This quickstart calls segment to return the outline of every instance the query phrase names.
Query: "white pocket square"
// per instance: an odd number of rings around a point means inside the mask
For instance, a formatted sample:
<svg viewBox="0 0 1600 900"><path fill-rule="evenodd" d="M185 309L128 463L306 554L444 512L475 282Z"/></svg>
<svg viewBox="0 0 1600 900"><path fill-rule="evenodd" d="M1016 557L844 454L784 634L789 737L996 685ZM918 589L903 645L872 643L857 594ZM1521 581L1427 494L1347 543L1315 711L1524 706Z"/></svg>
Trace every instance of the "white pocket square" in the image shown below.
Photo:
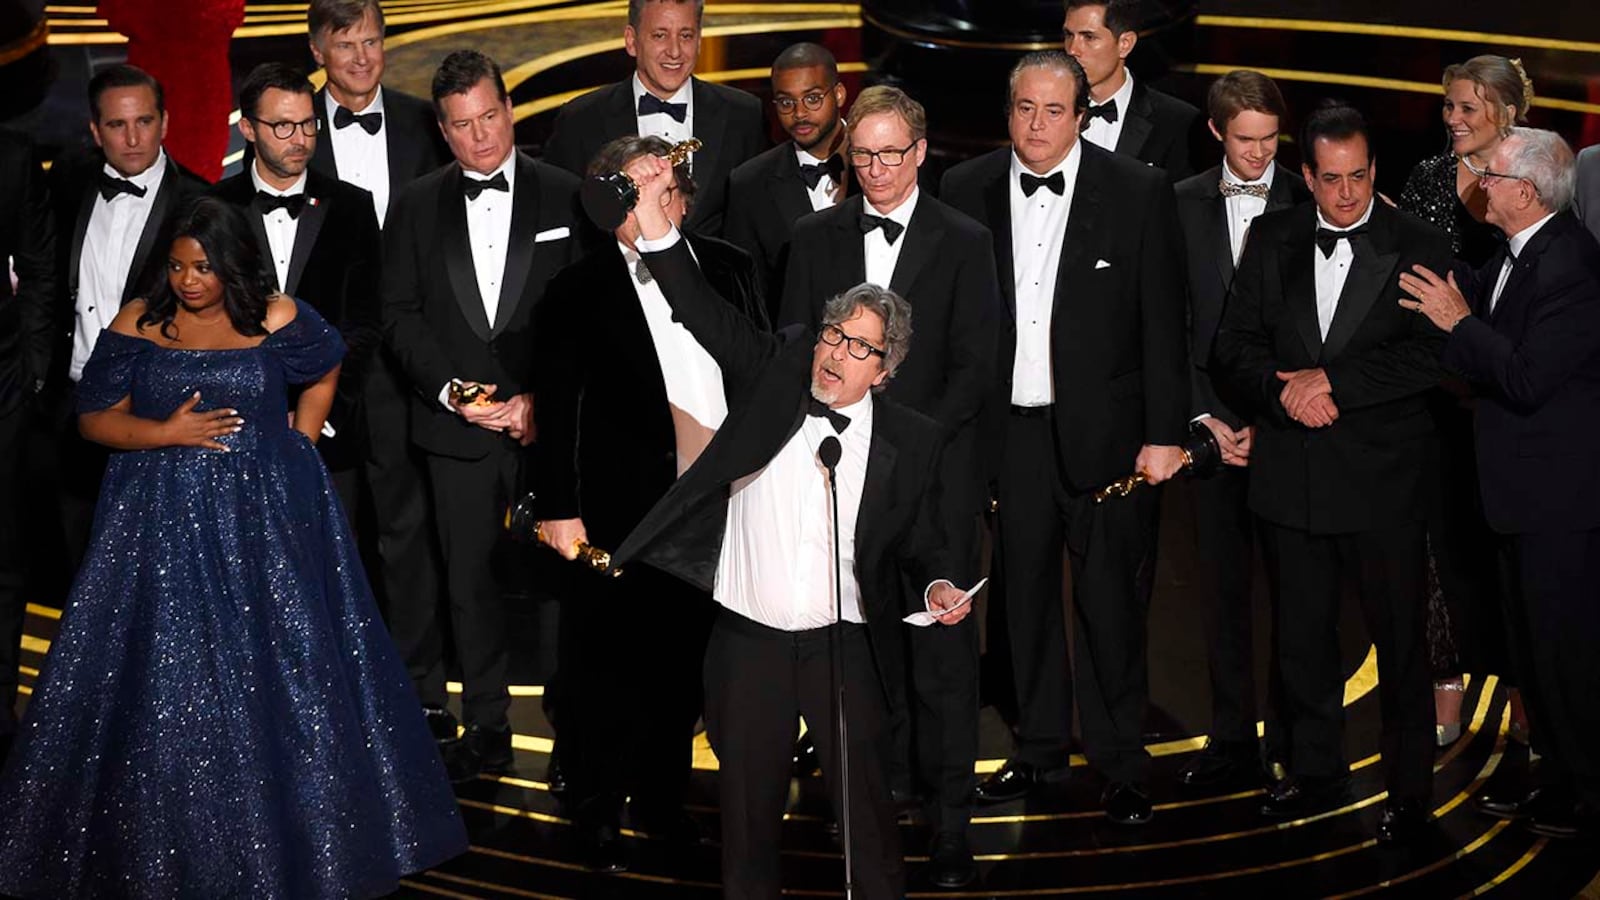
<svg viewBox="0 0 1600 900"><path fill-rule="evenodd" d="M1110 263L1103 259L1098 259L1095 264L1095 269L1102 269L1110 267Z"/></svg>
<svg viewBox="0 0 1600 900"><path fill-rule="evenodd" d="M539 232L534 236L534 243L546 242L564 239L570 237L570 228L563 226Z"/></svg>

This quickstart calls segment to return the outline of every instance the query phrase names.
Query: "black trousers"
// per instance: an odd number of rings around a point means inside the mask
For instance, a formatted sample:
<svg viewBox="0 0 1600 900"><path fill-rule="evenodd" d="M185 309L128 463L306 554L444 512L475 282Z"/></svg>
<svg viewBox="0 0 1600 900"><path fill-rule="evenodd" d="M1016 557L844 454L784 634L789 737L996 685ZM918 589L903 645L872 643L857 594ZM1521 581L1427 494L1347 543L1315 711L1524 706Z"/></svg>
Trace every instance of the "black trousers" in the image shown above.
<svg viewBox="0 0 1600 900"><path fill-rule="evenodd" d="M506 617L503 593L491 565L494 546L502 538L505 511L517 484L521 453L507 440L482 459L465 460L429 454L427 461L444 564L451 626L463 682L463 724L497 728L506 726L510 698L507 689L508 656L505 645ZM424 704L442 705L445 698L445 668L441 641L431 641L415 662L423 674L420 691Z"/></svg>
<svg viewBox="0 0 1600 900"><path fill-rule="evenodd" d="M23 590L26 575L21 516L23 508L21 474L27 407L23 406L0 414L0 736L16 731L15 711L21 655L20 645L25 617L26 601Z"/></svg>
<svg viewBox="0 0 1600 900"><path fill-rule="evenodd" d="M384 350L373 368L364 392L370 442L364 475L374 512L379 567L372 580L391 635L423 703L441 707L445 704L438 548L423 455L408 439L409 403ZM355 518L353 506L346 509Z"/></svg>
<svg viewBox="0 0 1600 900"><path fill-rule="evenodd" d="M1256 742L1256 688L1254 656L1252 583L1255 519L1248 507L1248 469L1227 467L1212 476L1191 482L1195 505L1198 578L1205 603L1205 637L1212 705L1211 739L1236 743Z"/></svg>
<svg viewBox="0 0 1600 900"><path fill-rule="evenodd" d="M1091 493L1073 493L1065 486L1059 467L1054 424L1049 414L1014 414L1008 419L1004 467L999 482L998 556L1005 573L1006 617L1018 703L1017 758L1036 766L1052 768L1066 765L1072 722L1073 678L1069 671L1063 615L1061 554L1064 544L1072 571L1077 694L1085 751L1091 763L1111 781L1144 782L1151 764L1141 738L1148 698L1147 621L1153 578L1160 491L1148 488L1126 497L1096 505Z"/></svg>
<svg viewBox="0 0 1600 900"><path fill-rule="evenodd" d="M560 614L559 637L563 685L559 734L563 766L570 786L564 800L584 824L616 824L624 797L631 796L635 825L648 826L649 816L675 814L682 809L690 777L694 726L703 709L702 679L706 645L716 606L708 595L674 577L638 563L617 579L590 572L574 572Z"/></svg>
<svg viewBox="0 0 1600 900"><path fill-rule="evenodd" d="M106 447L84 439L78 431L76 404L76 385L62 392L62 398L46 405L51 411L51 430L55 437L55 453L53 461L58 488L59 511L67 564L74 575L81 566L88 546L101 484L111 453Z"/></svg>
<svg viewBox="0 0 1600 900"><path fill-rule="evenodd" d="M798 632L777 631L723 609L713 627L704 665L707 733L719 761L723 894L731 900L777 900L780 895L780 854L783 814L790 787L791 747L797 731L796 717L803 714L812 732L836 815L841 808L841 783L830 649L830 627ZM863 900L890 900L904 895L904 874L896 818L889 791L886 756L888 740L885 697L864 626L846 623L838 629L846 694L844 709L847 726L855 895Z"/></svg>
<svg viewBox="0 0 1600 900"><path fill-rule="evenodd" d="M1266 560L1274 582L1275 649L1282 685L1278 714L1284 730L1288 769L1293 775L1334 776L1348 772L1342 749L1343 696L1338 635L1343 574L1356 578L1365 625L1378 653L1382 767L1390 799L1428 802L1433 781L1434 713L1425 646L1425 564L1424 523L1418 522L1350 534L1314 535L1300 529L1262 522Z"/></svg>
<svg viewBox="0 0 1600 900"><path fill-rule="evenodd" d="M1572 794L1596 808L1600 808L1600 677L1596 651L1600 644L1600 530L1581 532L1511 536L1502 540L1500 554L1507 629L1513 661L1528 717L1534 748L1540 755L1540 783Z"/></svg>

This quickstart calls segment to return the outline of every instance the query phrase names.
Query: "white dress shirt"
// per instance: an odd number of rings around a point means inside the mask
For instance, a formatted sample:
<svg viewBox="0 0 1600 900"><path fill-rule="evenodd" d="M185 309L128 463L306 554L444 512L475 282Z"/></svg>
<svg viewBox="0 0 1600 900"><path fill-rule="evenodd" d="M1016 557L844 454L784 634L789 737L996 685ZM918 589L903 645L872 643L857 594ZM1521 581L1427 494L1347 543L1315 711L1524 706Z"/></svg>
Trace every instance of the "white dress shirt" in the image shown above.
<svg viewBox="0 0 1600 900"><path fill-rule="evenodd" d="M1106 102L1116 101L1117 121L1109 124L1103 118L1097 117L1089 121L1082 131L1083 138L1108 151L1115 152L1129 109L1134 83L1134 77L1131 71L1124 66L1124 80L1122 85ZM1101 105L1096 103L1091 99L1090 108Z"/></svg>
<svg viewBox="0 0 1600 900"><path fill-rule="evenodd" d="M483 177L463 170L463 178L478 180L490 180L497 174L504 174L508 187L506 191L484 190L474 199L463 198L466 208L469 243L480 297L488 321L493 327L498 310L509 241L516 172L514 149L496 170Z"/></svg>
<svg viewBox="0 0 1600 900"><path fill-rule="evenodd" d="M641 282L638 277L639 253L618 241L618 247L626 262L632 283L644 314L664 381L668 402L689 415L700 425L714 432L728 415L720 366L681 323L674 320L671 308L656 281Z"/></svg>
<svg viewBox="0 0 1600 900"><path fill-rule="evenodd" d="M639 136L658 136L675 145L694 136L694 112L692 79L688 80L665 102L686 104L687 112L684 122L680 123L665 113L654 113L642 116L638 115L639 99L648 92L635 71L632 81L637 132Z"/></svg>
<svg viewBox="0 0 1600 900"><path fill-rule="evenodd" d="M1257 198L1244 193L1224 198L1233 262L1237 267L1250 226L1254 218L1266 211L1266 198ZM1235 174L1225 160L1222 165L1222 182L1239 185L1264 185L1270 192L1276 167L1275 163L1269 163L1262 178L1256 181L1247 181Z"/></svg>
<svg viewBox="0 0 1600 900"><path fill-rule="evenodd" d="M1312 251L1314 263L1315 286L1318 321L1321 337L1325 342L1354 257L1350 239L1341 239L1336 242L1332 256L1324 256L1320 248L1313 244ZM1374 199L1358 220L1348 228L1352 229L1367 223L1372 213ZM1318 209L1316 219L1318 227L1337 231L1348 230L1333 227L1326 221Z"/></svg>
<svg viewBox="0 0 1600 900"><path fill-rule="evenodd" d="M339 179L371 192L378 222L381 227L385 221L390 189L387 143L388 120L386 114L378 131L370 135L358 123L352 123L343 128L333 127L335 112L342 107L329 91L325 91L329 136ZM380 85L371 101L364 109L352 111L357 114L384 113L383 92Z"/></svg>
<svg viewBox="0 0 1600 900"><path fill-rule="evenodd" d="M1061 173L1065 186L1062 196L1041 185L1030 198L1021 189L1021 175L1032 174L1013 152L1010 169L1010 214L1017 338L1012 377L1011 403L1020 406L1043 406L1054 401L1051 361L1051 321L1057 276L1070 209L1082 156L1081 144L1075 142L1064 159L1043 177Z"/></svg>
<svg viewBox="0 0 1600 900"><path fill-rule="evenodd" d="M906 243L908 227L919 198L920 188L914 188L910 196L899 206L887 213L880 211L863 197L863 212L888 219L902 226L902 232L893 244L888 241L882 228L876 228L863 235L865 268L865 281L888 289L890 285L900 253Z"/></svg>
<svg viewBox="0 0 1600 900"><path fill-rule="evenodd" d="M277 208L263 215L263 224L268 240L270 252L279 290L287 290L287 276L298 228L298 219L291 216L286 209ZM258 156L249 168L251 179L256 190L275 196L296 196L304 194L308 175L304 173L289 187L281 190L270 185L262 179L259 173L261 162Z"/></svg>
<svg viewBox="0 0 1600 900"><path fill-rule="evenodd" d="M1490 299L1489 310L1493 312L1503 291L1515 264L1515 260L1527 244L1536 234L1555 214L1550 213L1508 239L1508 254L1499 273Z"/></svg>
<svg viewBox="0 0 1600 900"><path fill-rule="evenodd" d="M819 211L830 208L836 204L839 184L830 177L819 178L816 188L808 188L808 197L813 211ZM796 146L795 151L798 165L804 166L821 164L827 162Z"/></svg>
<svg viewBox="0 0 1600 900"><path fill-rule="evenodd" d="M85 231L78 269L78 290L75 302L73 344L68 376L75 382L79 380L101 331L110 325L119 312L136 249L166 172L167 158L162 149L153 164L143 172L126 179L146 191L142 197L120 192L107 200L97 192ZM121 174L107 163L102 170L108 176L121 179ZM156 251L165 254L166 248Z"/></svg>
<svg viewBox="0 0 1600 900"><path fill-rule="evenodd" d="M873 399L870 393L854 404L835 410L851 419L849 427L837 435L828 419L807 415L801 427L763 469L733 482L713 595L721 605L740 615L778 630L795 631L824 627L835 620L832 510L825 470L816 456L825 437L838 436L843 454L837 466L839 513L839 570L842 576L842 618L849 622L864 623L855 571L855 534L873 427Z"/></svg>

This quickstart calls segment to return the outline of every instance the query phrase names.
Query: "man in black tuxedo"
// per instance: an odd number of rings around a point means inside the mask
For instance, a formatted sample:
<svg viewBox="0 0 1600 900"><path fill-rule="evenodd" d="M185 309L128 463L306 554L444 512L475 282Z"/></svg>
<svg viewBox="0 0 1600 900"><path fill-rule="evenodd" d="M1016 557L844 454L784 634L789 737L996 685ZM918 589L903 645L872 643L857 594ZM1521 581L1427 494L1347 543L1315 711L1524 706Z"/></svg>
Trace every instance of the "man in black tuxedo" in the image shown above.
<svg viewBox="0 0 1600 900"><path fill-rule="evenodd" d="M839 80L836 59L826 48L814 43L799 43L786 48L773 62L771 78L774 105L779 123L792 139L764 152L735 168L729 177L724 237L748 252L756 260L772 318L781 308L780 288L795 222L809 213L830 208L844 199L849 169L844 158L846 134L842 113L848 91Z"/></svg>
<svg viewBox="0 0 1600 900"><path fill-rule="evenodd" d="M927 152L925 112L920 104L896 88L880 86L865 89L853 105L849 126L849 158L862 194L802 219L796 227L786 274L781 322L818 327L826 301L862 281L887 287L913 305L917 321L907 362L887 389L889 396L938 421L950 441L943 456L946 527L962 537L960 549L976 553L987 495L977 456L978 412L993 388L1002 309L989 231L969 216L918 190L917 177ZM954 628L913 630L910 637L911 695L896 709L896 790L912 796L910 758L914 736L917 769L929 792L928 812L935 833L936 879L956 885L974 877L965 836L971 813L972 767L977 748L978 632L975 620Z"/></svg>
<svg viewBox="0 0 1600 900"><path fill-rule="evenodd" d="M379 0L313 0L307 12L310 53L327 74L327 84L311 98L319 127L310 165L312 172L368 190L379 228L385 224L391 197L412 182L451 159L433 109L426 100L383 86L385 21ZM426 669L415 661L422 647L439 639L434 633L440 603L439 562L422 459L409 439L410 409L404 375L389 349L381 345L367 367L365 383L356 386L363 397L368 436L365 478L372 505L381 570L375 578L387 622L401 652L418 676ZM457 729L453 718L436 714L429 719L437 739L454 739Z"/></svg>
<svg viewBox="0 0 1600 900"><path fill-rule="evenodd" d="M383 318L386 339L405 373L411 392L411 439L424 451L437 515L456 654L462 670L464 737L446 750L452 777L469 779L483 769L504 770L512 761L503 598L490 567L491 550L502 531L503 514L517 487L525 448L531 440L532 319L549 278L574 259L577 179L515 150L512 109L498 65L476 50L449 53L434 76L432 90L437 119L457 161L415 181L397 195L384 235ZM410 662L425 710L440 718L446 702L442 640L428 608L428 620L395 629L425 638ZM453 384L482 390L488 401L468 401L450 391Z"/></svg>
<svg viewBox="0 0 1600 900"><path fill-rule="evenodd" d="M1255 427L1249 465L1251 510L1259 517L1269 581L1274 590L1276 656L1281 688L1274 714L1282 723L1288 777L1271 785L1262 814L1295 818L1338 803L1349 779L1342 749L1342 686L1337 630L1343 573L1356 579L1369 633L1377 647L1386 800L1377 835L1384 842L1414 838L1425 821L1432 783L1433 713L1424 644L1426 461L1434 435L1424 396L1443 376L1438 360L1442 337L1425 319L1399 307L1399 273L1420 262L1439 272L1452 255L1444 234L1374 198L1375 165L1365 119L1352 107L1327 102L1309 116L1302 131L1303 173L1316 201L1255 219L1214 343L1211 372L1228 403Z"/></svg>
<svg viewBox="0 0 1600 900"><path fill-rule="evenodd" d="M1175 186L1178 215L1185 239L1189 306L1190 416L1212 431L1227 465L1213 476L1194 482L1197 546L1207 610L1205 631L1212 704L1211 729L1206 747L1187 761L1179 772L1180 783L1192 786L1215 785L1260 771L1261 753L1257 737L1251 574L1254 568L1253 523L1247 496L1251 426L1219 399L1208 369L1211 346L1251 223L1260 214L1285 209L1310 198L1302 178L1275 161L1281 128L1288 114L1281 93L1271 79L1251 70L1236 70L1214 81L1208 94L1209 128L1224 150L1222 163ZM1268 732L1268 758L1275 735L1275 723Z"/></svg>
<svg viewBox="0 0 1600 900"><path fill-rule="evenodd" d="M692 77L700 46L704 0L630 0L623 46L637 62L633 77L570 100L559 112L544 151L544 160L581 175L598 150L614 138L635 134L660 136L674 144L694 136L705 145L691 157L691 170L701 190L686 226L699 233L718 236L722 231L727 177L732 169L768 146L760 102L749 93Z"/></svg>
<svg viewBox="0 0 1600 900"><path fill-rule="evenodd" d="M1009 99L1011 144L949 170L942 192L952 205L982 219L991 229L1010 321L999 351L1003 387L992 408L1010 411L991 428L1004 439L984 468L997 474L998 520L997 555L1005 580L1004 603L1019 709L1016 750L1004 766L977 787L978 799L993 802L1015 799L1067 774L1074 680L1087 759L1109 780L1102 799L1107 817L1120 824L1142 824L1152 816L1147 790L1149 759L1141 738L1148 699L1146 625L1153 576L1159 491L1147 490L1100 505L1092 500L1095 490L1136 470L1158 484L1178 471L1188 403L1182 283L1173 261L1181 251L1171 189L1161 173L1080 139L1078 124L1089 94L1083 67L1063 52L1029 53L1012 71ZM1072 566L1077 678L1069 672L1062 608L1062 545Z"/></svg>
<svg viewBox="0 0 1600 900"><path fill-rule="evenodd" d="M329 470L348 517L354 521L369 441L362 388L381 338L379 289L381 236L367 191L307 168L320 135L312 104L313 87L303 73L283 63L262 63L249 74L239 90L240 130L255 151L245 171L216 184L212 193L245 212L264 259L269 261L279 290L311 304L340 333L348 349L340 370L334 402L316 445Z"/></svg>
<svg viewBox="0 0 1600 900"><path fill-rule="evenodd" d="M536 513L543 541L570 559L579 540L614 549L698 456L728 413L722 374L715 361L678 322L637 249L638 219L631 212L608 246L594 250L556 275L537 313L534 381L540 461L534 476ZM559 642L563 691L559 739L568 788L563 798L581 827L590 866L608 872L626 868L618 828L623 799L629 796L634 828L655 834L694 835L694 826L682 809L690 775L693 728L702 711L700 670L713 609L706 594L645 564L614 578L575 576L561 614ZM738 248L717 239L689 236L694 258L716 293L765 329L753 261ZM591 174L620 171L640 155L666 156L672 145L657 137L624 137L607 144L590 164ZM665 197L669 221L680 227L697 191L685 165L679 165ZM605 333L604 354L577 337Z"/></svg>
<svg viewBox="0 0 1600 900"><path fill-rule="evenodd" d="M97 73L89 83L90 132L99 150L83 159L59 161L52 169L50 191L60 238L56 243L58 297L55 315L63 337L49 380L51 427L57 438L63 521L69 560L74 569L85 551L107 451L77 435L73 390L100 334L127 301L145 295L165 273L167 245L165 230L170 213L185 199L206 191L208 184L170 159L162 148L167 122L161 85L148 74L132 66L116 65Z"/></svg>
<svg viewBox="0 0 1600 900"><path fill-rule="evenodd" d="M1192 175L1205 143L1201 113L1192 105L1135 81L1125 62L1138 40L1139 0L1066 0L1063 30L1065 50L1082 64L1090 82L1090 101L1081 131L1084 140L1163 169L1173 183Z"/></svg>
<svg viewBox="0 0 1600 900"><path fill-rule="evenodd" d="M1478 392L1476 442L1485 516L1501 539L1501 568L1513 661L1539 756L1537 790L1514 799L1489 794L1478 801L1481 811L1504 818L1527 818L1530 829L1545 837L1567 838L1600 833L1600 669L1593 656L1600 639L1600 605L1595 602L1600 576L1600 245L1567 210L1574 194L1572 153L1559 134L1515 127L1490 159L1482 184L1488 221L1504 231L1508 245L1461 284L1424 269L1401 274L1406 306L1420 311L1446 333L1443 363L1466 376Z"/></svg>
<svg viewBox="0 0 1600 900"><path fill-rule="evenodd" d="M848 734L850 818L856 896L895 899L904 895L903 866L885 762L886 704L902 666L901 617L912 611L936 613L939 629L957 624L970 609L947 577L968 578L972 571L939 524L941 426L892 400L871 395L894 375L909 348L911 308L891 291L867 283L849 288L828 303L814 344L804 328L768 335L715 295L658 205L668 166L648 156L629 167L640 187L640 247L676 316L717 361L738 401L699 460L648 513L617 552L620 565L650 564L713 593L720 610L705 661L707 732L721 764L723 884L730 898L777 898L782 817L789 786L789 747L798 713L814 728L831 795L841 795L829 645L836 644ZM831 516L822 454L826 443L836 449L837 518ZM838 580L840 617L830 590L834 566L847 575ZM906 580L927 587L913 599L903 588ZM834 559L831 519L840 534L838 559Z"/></svg>
<svg viewBox="0 0 1600 900"><path fill-rule="evenodd" d="M22 136L0 131L0 208L10 212L0 220L0 260L9 260L18 281L14 289L8 272L0 280L0 766L4 763L18 725L14 711L17 697L21 640L27 600L23 592L27 566L23 546L23 499L21 462L30 402L42 387L48 369L54 340L51 311L54 286L55 225L42 171L30 142Z"/></svg>

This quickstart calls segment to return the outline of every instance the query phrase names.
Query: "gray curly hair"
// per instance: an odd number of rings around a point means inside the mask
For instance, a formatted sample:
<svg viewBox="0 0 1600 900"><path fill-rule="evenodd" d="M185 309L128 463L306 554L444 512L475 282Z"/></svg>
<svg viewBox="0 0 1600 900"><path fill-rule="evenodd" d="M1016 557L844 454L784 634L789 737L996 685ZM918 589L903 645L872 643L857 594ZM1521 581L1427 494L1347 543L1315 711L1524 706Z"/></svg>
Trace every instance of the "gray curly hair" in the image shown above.
<svg viewBox="0 0 1600 900"><path fill-rule="evenodd" d="M875 312L884 324L884 366L891 379L908 352L912 333L912 306L892 290L867 282L863 282L831 298L825 306L822 317L822 324L838 324L852 318L858 308ZM887 379L881 384L874 386L873 391L881 391L887 384Z"/></svg>

